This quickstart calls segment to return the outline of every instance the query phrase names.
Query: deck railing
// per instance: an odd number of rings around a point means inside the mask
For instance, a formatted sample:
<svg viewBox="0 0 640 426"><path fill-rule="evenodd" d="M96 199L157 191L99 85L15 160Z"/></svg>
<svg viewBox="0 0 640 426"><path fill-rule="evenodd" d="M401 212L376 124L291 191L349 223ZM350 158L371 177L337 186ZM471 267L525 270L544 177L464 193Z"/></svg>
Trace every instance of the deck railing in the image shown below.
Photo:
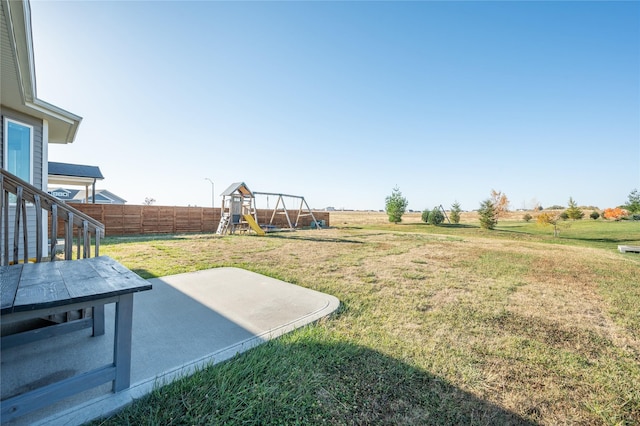
<svg viewBox="0 0 640 426"><path fill-rule="evenodd" d="M58 236L58 223L61 219L64 224L64 260L71 260L73 256L74 234L76 235L76 258L86 258L91 257L92 234L95 242L94 256L99 256L100 237L104 235L105 228L103 224L3 169L0 169L0 234L2 235L0 265L4 266L21 262L51 260L56 260L56 256ZM44 252L43 243L43 227L47 225L43 221L43 211L50 216L51 229L49 230L50 258ZM34 232L35 242L35 256L29 257L29 234ZM35 213L35 223L30 225L28 221L28 207L32 206ZM11 208L13 211L13 224L9 224ZM11 233L13 241L9 241Z"/></svg>

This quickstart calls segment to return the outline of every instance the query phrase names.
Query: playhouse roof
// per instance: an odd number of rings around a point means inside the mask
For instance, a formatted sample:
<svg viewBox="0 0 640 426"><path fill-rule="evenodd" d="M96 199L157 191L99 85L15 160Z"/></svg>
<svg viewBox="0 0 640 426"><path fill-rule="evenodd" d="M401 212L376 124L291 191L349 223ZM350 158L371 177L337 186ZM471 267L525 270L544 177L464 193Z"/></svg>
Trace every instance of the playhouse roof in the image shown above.
<svg viewBox="0 0 640 426"><path fill-rule="evenodd" d="M225 196L230 196L238 193L244 196L254 197L251 191L244 182L237 182L232 184L220 195Z"/></svg>

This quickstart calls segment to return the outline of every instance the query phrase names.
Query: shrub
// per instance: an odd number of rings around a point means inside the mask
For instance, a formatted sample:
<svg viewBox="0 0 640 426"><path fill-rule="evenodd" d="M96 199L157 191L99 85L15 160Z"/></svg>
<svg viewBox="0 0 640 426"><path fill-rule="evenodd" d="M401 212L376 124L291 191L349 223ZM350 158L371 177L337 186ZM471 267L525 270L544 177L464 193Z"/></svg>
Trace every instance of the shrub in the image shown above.
<svg viewBox="0 0 640 426"><path fill-rule="evenodd" d="M617 208L608 208L604 210L603 215L604 219L609 219L620 220L628 214L627 211L619 207L615 207Z"/></svg>
<svg viewBox="0 0 640 426"><path fill-rule="evenodd" d="M640 221L640 214L633 214L631 217L632 220L636 221Z"/></svg>
<svg viewBox="0 0 640 426"><path fill-rule="evenodd" d="M590 218L594 220L597 220L600 216L600 215L597 211L593 211L590 215Z"/></svg>
<svg viewBox="0 0 640 426"><path fill-rule="evenodd" d="M428 218L431 211L429 209L425 209L422 213L421 218L422 221L426 223L428 222Z"/></svg>
<svg viewBox="0 0 640 426"><path fill-rule="evenodd" d="M523 220L526 222L530 222L530 221L532 218L532 216L528 213L527 213L523 215Z"/></svg>
<svg viewBox="0 0 640 426"><path fill-rule="evenodd" d="M569 213L568 215L567 211L564 211L560 213L559 218L563 220L568 220L569 218Z"/></svg>
<svg viewBox="0 0 640 426"><path fill-rule="evenodd" d="M434 207L434 208L429 214L427 223L432 225L436 225L436 226L440 224L444 221L444 215L441 210L440 207Z"/></svg>

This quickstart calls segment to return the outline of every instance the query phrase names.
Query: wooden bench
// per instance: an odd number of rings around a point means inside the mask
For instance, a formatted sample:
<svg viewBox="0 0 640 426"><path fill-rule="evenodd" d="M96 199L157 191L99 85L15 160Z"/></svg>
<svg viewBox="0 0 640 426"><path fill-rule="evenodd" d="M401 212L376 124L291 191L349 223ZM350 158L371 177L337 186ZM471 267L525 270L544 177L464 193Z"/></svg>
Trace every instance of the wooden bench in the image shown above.
<svg viewBox="0 0 640 426"><path fill-rule="evenodd" d="M619 245L618 248L621 253L625 253L629 252L634 253L640 253L640 246L623 245Z"/></svg>
<svg viewBox="0 0 640 426"><path fill-rule="evenodd" d="M2 337L2 349L52 337L87 326L94 326L94 335L104 334L104 304L116 303L113 363L4 400L0 402L2 422L7 421L107 382L113 381L113 393L129 388L130 382L133 299L133 293L152 289L150 284L111 258L101 256L87 259L4 266L0 266L1 306L2 324L10 324L76 310L93 309L94 314L92 318L73 323L61 324ZM11 368L8 364L2 368Z"/></svg>

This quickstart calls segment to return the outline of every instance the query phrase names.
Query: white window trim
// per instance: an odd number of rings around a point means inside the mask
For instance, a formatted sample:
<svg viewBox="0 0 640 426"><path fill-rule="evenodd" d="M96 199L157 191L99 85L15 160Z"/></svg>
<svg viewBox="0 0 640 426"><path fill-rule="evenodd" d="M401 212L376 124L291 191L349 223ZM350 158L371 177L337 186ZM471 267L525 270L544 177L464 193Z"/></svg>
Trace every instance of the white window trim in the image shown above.
<svg viewBox="0 0 640 426"><path fill-rule="evenodd" d="M8 171L8 147L9 143L8 136L8 129L9 123L12 123L29 128L30 130L30 152L30 156L29 160L30 164L29 171L30 169L30 174L28 182L33 185L34 177L34 126L28 124L23 122L6 117L4 117L3 139L3 168Z"/></svg>

